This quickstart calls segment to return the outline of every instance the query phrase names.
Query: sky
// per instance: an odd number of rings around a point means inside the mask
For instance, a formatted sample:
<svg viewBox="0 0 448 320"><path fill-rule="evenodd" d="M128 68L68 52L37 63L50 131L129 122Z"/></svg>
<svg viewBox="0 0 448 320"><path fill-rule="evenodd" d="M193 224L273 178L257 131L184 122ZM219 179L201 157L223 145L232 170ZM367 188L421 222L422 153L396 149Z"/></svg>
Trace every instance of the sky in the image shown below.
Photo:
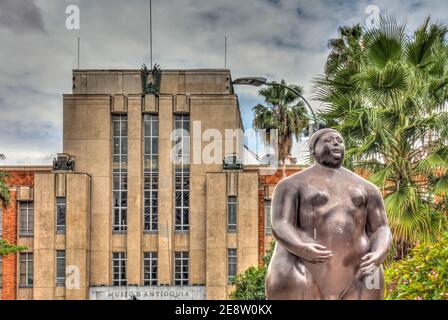
<svg viewBox="0 0 448 320"><path fill-rule="evenodd" d="M77 37L81 38L80 69L139 69L142 63L149 65L149 0L0 0L0 152L7 156L0 164L50 164L57 152L62 152L62 94L71 93L72 69L77 68ZM329 0L153 0L153 61L159 63L163 69L224 68L224 38L227 37L227 65L234 79L244 76L261 76L276 81L283 79L288 83L304 86L304 94L315 108L319 108L320 103L311 99L312 80L323 72L328 50L328 40L337 36L338 27L342 25L366 24L378 14L394 15L400 21L407 21L408 32L413 31L429 14L435 22L448 23L448 0L377 0L373 1ZM257 94L257 88L239 86L234 88L238 95L245 129L251 128L253 116L251 108L262 101ZM76 4L80 14L80 28L73 30L66 28L66 7ZM293 155L300 157L305 152L300 143L294 145Z"/></svg>

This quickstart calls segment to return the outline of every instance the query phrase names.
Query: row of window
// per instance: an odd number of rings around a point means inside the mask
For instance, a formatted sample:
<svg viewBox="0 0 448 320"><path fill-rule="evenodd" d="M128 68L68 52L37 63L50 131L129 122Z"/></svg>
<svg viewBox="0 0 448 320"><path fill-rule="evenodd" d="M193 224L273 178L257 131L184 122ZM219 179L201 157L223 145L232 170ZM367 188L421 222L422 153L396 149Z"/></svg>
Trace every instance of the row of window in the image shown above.
<svg viewBox="0 0 448 320"><path fill-rule="evenodd" d="M189 284L189 252L175 252L174 263L174 284L177 286L185 286ZM114 252L112 257L113 273L113 286L127 286L127 257L126 252ZM156 252L148 252L144 254L143 262L144 276L144 285L149 285L153 286L158 285L157 271L158 269L158 256ZM237 272L237 249L228 249L228 254L227 258L228 264L228 282L232 284Z"/></svg>
<svg viewBox="0 0 448 320"><path fill-rule="evenodd" d="M143 148L144 166L144 231L158 231L158 184L159 180L158 169L158 153L159 127L158 114L144 114L143 119L143 130L144 144ZM126 115L117 115L112 118L113 135L113 232L127 232L127 201L128 195L127 182L128 176L127 172L128 152L128 124ZM190 156L189 145L189 132L190 120L188 115L176 115L174 120L175 132L174 138L176 144L175 153L175 188L174 192L175 204L175 231L189 231L189 160Z"/></svg>
<svg viewBox="0 0 448 320"><path fill-rule="evenodd" d="M19 202L19 236L29 237L34 235L34 206L33 202ZM66 226L66 199L61 197L56 197L56 232L65 232ZM0 207L0 239L3 234L3 212Z"/></svg>
<svg viewBox="0 0 448 320"><path fill-rule="evenodd" d="M174 284L177 286L184 286L189 284L189 252L175 252L174 263ZM127 257L126 252L114 252L112 258L112 268L113 286L127 286ZM33 253L20 253L19 266L19 286L24 287L29 287L33 286L34 268L34 258ZM143 258L144 285L153 286L158 285L158 256L157 252L145 252ZM56 285L65 285L66 275L66 255L64 250L56 250L56 277L55 281ZM237 273L237 253L236 249L228 249L228 282L231 284ZM2 284L2 256L0 256L0 288Z"/></svg>
<svg viewBox="0 0 448 320"><path fill-rule="evenodd" d="M176 214L176 226L185 227L189 225L188 220L188 209L187 205L189 201L188 196L188 180L187 173L184 171L176 175L176 213L179 209L179 214ZM158 183L147 184L145 175L145 194L149 193L148 198L145 202L144 230L157 231L157 186L153 185ZM32 236L34 228L34 208L32 202L21 202L19 205L20 211L19 220L19 236ZM60 233L65 232L66 226L66 198L62 197L56 197L56 231ZM237 225L237 196L228 196L228 232L236 231ZM271 201L265 199L265 226L266 234L271 234L272 232L270 219ZM2 234L3 217L2 210L0 207L0 238ZM151 172L149 179L155 179ZM189 230L182 228L176 228L176 230Z"/></svg>

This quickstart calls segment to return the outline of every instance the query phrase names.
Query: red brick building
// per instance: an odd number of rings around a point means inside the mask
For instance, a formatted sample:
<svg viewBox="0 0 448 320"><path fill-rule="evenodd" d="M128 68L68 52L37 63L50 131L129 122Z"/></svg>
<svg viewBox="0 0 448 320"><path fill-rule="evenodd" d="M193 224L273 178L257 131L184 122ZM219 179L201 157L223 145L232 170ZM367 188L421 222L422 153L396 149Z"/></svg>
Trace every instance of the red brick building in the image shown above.
<svg viewBox="0 0 448 320"><path fill-rule="evenodd" d="M6 181L9 188L10 199L8 204L0 209L0 223L2 222L0 229L0 236L10 244L17 244L32 248L29 242L33 239L19 236L18 218L21 207L27 206L27 210L32 210L33 198L34 176L35 172L47 172L51 171L51 166L12 166L10 167L2 167L2 171L7 172L9 176ZM19 254L10 254L1 258L0 262L1 266L0 271L0 294L1 300L13 300L17 299L18 274Z"/></svg>
<svg viewBox="0 0 448 320"><path fill-rule="evenodd" d="M259 179L259 203L258 222L259 220L258 229L258 253L259 266L263 265L263 257L273 237L270 226L270 216L269 218L272 194L275 187L283 178L283 171L280 169L273 174L264 174L260 170ZM296 166L288 166L286 170L286 175L289 176L300 171L304 167Z"/></svg>

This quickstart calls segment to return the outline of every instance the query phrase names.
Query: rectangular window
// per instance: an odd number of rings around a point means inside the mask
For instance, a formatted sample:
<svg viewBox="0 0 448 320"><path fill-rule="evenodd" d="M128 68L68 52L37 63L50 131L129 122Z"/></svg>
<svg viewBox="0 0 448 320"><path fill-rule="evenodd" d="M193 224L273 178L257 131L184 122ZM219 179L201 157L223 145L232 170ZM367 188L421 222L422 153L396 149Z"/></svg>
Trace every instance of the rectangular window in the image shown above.
<svg viewBox="0 0 448 320"><path fill-rule="evenodd" d="M158 115L154 114L144 114L143 118L144 132L144 231L158 231L158 136L159 138L158 129Z"/></svg>
<svg viewBox="0 0 448 320"><path fill-rule="evenodd" d="M271 219L271 200L265 200L264 204L265 212L265 234L272 234Z"/></svg>
<svg viewBox="0 0 448 320"><path fill-rule="evenodd" d="M33 276L34 272L33 261L33 253L20 253L20 276L19 285L23 287L31 287L33 284Z"/></svg>
<svg viewBox="0 0 448 320"><path fill-rule="evenodd" d="M31 202L22 202L19 204L20 210L20 224L19 235L22 236L33 236L34 224L34 210L33 203Z"/></svg>
<svg viewBox="0 0 448 320"><path fill-rule="evenodd" d="M235 196L228 196L228 231L236 231L237 225L237 197Z"/></svg>
<svg viewBox="0 0 448 320"><path fill-rule="evenodd" d="M113 117L113 231L118 232L125 232L127 229L127 168L128 146L128 130L127 115L117 115Z"/></svg>
<svg viewBox="0 0 448 320"><path fill-rule="evenodd" d="M157 275L158 260L158 256L157 252L145 252L144 255L144 285L151 286L157 286L158 282Z"/></svg>
<svg viewBox="0 0 448 320"><path fill-rule="evenodd" d="M231 284L232 284L234 279L235 279L237 271L237 250L235 249L228 249L228 256L227 260L228 264L228 283Z"/></svg>
<svg viewBox="0 0 448 320"><path fill-rule="evenodd" d="M178 286L184 286L188 285L189 279L189 253L187 252L175 252L175 276L174 274L175 281L175 285Z"/></svg>
<svg viewBox="0 0 448 320"><path fill-rule="evenodd" d="M66 258L65 251L63 250L57 250L56 253L56 285L65 285L66 267Z"/></svg>
<svg viewBox="0 0 448 320"><path fill-rule="evenodd" d="M56 200L56 231L60 233L61 233L65 232L66 228L66 198L64 197L57 197Z"/></svg>
<svg viewBox="0 0 448 320"><path fill-rule="evenodd" d="M127 262L126 253L124 252L114 252L113 255L113 286L126 286L127 284L127 272L126 274Z"/></svg>
<svg viewBox="0 0 448 320"><path fill-rule="evenodd" d="M190 157L190 138L189 133L190 119L188 115L175 115L175 144L176 142L175 151L175 190L175 231L189 231L189 183L190 171L189 167Z"/></svg>
<svg viewBox="0 0 448 320"><path fill-rule="evenodd" d="M2 238L3 232L3 209L1 207L2 205L0 201L0 238Z"/></svg>

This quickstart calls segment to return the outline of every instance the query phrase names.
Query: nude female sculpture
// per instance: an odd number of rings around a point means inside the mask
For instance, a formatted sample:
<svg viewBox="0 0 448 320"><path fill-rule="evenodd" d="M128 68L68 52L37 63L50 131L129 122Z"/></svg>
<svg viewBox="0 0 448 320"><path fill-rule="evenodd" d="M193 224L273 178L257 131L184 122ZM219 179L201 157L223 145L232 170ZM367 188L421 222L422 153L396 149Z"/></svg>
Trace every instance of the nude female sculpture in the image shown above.
<svg viewBox="0 0 448 320"><path fill-rule="evenodd" d="M378 188L371 183L341 166L345 150L343 138L335 129L322 129L313 134L310 140L310 151L316 162L313 166L286 178L279 183L274 191L271 213L272 229L276 244L266 277L266 299L326 299L382 299L384 292L384 282L381 264L385 259L391 243L391 235L386 218L382 196ZM365 278L374 275L378 277L376 286L369 286Z"/></svg>

